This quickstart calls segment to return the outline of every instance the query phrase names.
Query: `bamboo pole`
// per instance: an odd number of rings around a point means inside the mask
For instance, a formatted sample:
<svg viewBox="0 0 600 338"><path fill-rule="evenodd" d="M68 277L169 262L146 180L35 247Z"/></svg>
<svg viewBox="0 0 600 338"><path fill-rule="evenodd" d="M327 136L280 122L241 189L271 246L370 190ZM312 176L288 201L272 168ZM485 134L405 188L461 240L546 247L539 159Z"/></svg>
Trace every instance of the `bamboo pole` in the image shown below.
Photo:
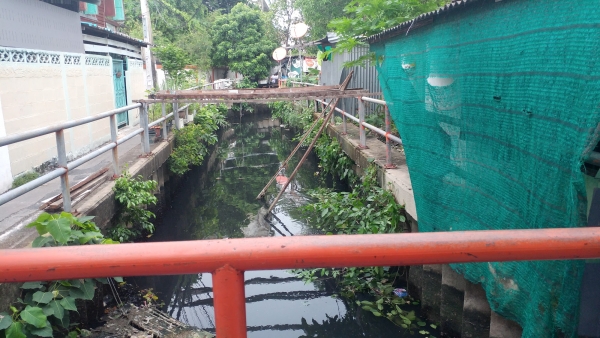
<svg viewBox="0 0 600 338"><path fill-rule="evenodd" d="M314 138L310 144L307 150L285 184L272 203L269 208L266 214L268 215L273 209L275 205L289 185L310 153L323 131L327 126L331 118L334 114L339 98L336 98L333 104L330 109L329 114L325 117L323 122ZM348 76L342 84L341 91L344 91L353 75L353 71L351 71Z"/></svg>
<svg viewBox="0 0 600 338"><path fill-rule="evenodd" d="M308 130L305 133L295 148L287 158L282 164L277 171L266 185L257 196L256 199L258 200L263 198L267 191L267 190L275 180L279 173L283 168L287 166L287 164L291 158L295 155L299 148L301 147L305 140L310 134L321 118L315 120Z"/></svg>

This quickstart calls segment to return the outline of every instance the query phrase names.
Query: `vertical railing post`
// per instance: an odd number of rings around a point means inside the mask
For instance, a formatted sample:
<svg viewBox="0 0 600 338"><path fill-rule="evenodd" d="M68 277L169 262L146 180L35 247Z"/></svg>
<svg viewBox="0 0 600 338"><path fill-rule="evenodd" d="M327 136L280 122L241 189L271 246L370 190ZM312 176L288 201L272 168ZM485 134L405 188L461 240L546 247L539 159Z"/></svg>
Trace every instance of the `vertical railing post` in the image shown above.
<svg viewBox="0 0 600 338"><path fill-rule="evenodd" d="M346 113L341 113L342 117L342 131L341 135L347 135L347 122Z"/></svg>
<svg viewBox="0 0 600 338"><path fill-rule="evenodd" d="M143 102L140 108L140 125L143 130L141 134L142 155L146 155L150 153L149 139L148 116L148 104Z"/></svg>
<svg viewBox="0 0 600 338"><path fill-rule="evenodd" d="M117 178L120 174L119 160L118 155L118 150L117 137L118 135L116 117L117 113L110 116L110 121L111 141L116 145L112 150L112 160L113 174L113 178Z"/></svg>
<svg viewBox="0 0 600 338"><path fill-rule="evenodd" d="M365 119L365 104L361 97L358 98L359 108L359 148L362 149L367 149L366 142L366 135L364 123Z"/></svg>
<svg viewBox="0 0 600 338"><path fill-rule="evenodd" d="M163 141L168 139L167 128L167 121L165 118L162 123L162 139ZM162 117L164 118L166 115L166 105L163 101L162 106Z"/></svg>
<svg viewBox="0 0 600 338"><path fill-rule="evenodd" d="M213 272L212 277L216 334L220 338L247 338L245 296L244 273L228 265L226 265Z"/></svg>
<svg viewBox="0 0 600 338"><path fill-rule="evenodd" d="M61 176L61 184L63 203L63 210L66 212L71 212L71 201L69 179L68 174L69 174L67 165L66 148L64 136L64 128L56 132L57 156L58 162L58 166L68 170Z"/></svg>
<svg viewBox="0 0 600 338"><path fill-rule="evenodd" d="M174 121L176 129L177 129L181 128L179 126L178 102L176 101L174 102L173 103L173 113Z"/></svg>
<svg viewBox="0 0 600 338"><path fill-rule="evenodd" d="M391 130L391 124L389 110L387 103L384 107L385 111L385 127L386 137L385 135L386 143L386 159L385 168L388 169L397 168L395 167L397 166L392 163L392 155L391 142L389 138L389 137Z"/></svg>
<svg viewBox="0 0 600 338"><path fill-rule="evenodd" d="M190 106L186 107L185 114L185 122L189 123L190 122L189 119L189 107Z"/></svg>

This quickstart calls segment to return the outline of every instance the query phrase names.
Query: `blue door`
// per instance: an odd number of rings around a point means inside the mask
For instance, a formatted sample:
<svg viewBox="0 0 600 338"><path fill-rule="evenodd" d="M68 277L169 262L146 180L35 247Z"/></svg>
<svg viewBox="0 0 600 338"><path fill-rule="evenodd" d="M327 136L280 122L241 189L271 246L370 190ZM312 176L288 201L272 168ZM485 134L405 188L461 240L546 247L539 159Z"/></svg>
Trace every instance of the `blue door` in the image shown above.
<svg viewBox="0 0 600 338"><path fill-rule="evenodd" d="M113 59L113 78L115 98L116 107L114 108L119 108L127 105L126 93L125 84L125 75L124 71L123 60ZM117 114L117 125L120 126L126 125L128 122L128 112L125 112Z"/></svg>

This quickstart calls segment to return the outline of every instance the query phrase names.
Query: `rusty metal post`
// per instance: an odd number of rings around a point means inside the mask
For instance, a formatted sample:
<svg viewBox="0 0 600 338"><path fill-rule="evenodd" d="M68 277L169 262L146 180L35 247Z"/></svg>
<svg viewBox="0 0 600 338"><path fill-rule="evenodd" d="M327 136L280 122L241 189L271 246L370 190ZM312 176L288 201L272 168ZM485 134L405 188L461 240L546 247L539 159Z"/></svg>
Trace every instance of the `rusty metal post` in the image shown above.
<svg viewBox="0 0 600 338"><path fill-rule="evenodd" d="M57 161L58 166L67 169L68 164L66 154L66 148L64 136L64 128L56 132L57 155ZM71 212L71 201L69 179L68 175L69 171L68 170L63 174L61 176L61 185L63 201L63 210L66 212Z"/></svg>
<svg viewBox="0 0 600 338"><path fill-rule="evenodd" d="M144 102L140 108L140 126L143 130L141 134L142 155L146 155L150 153L149 137L148 116L148 104Z"/></svg>
<svg viewBox="0 0 600 338"><path fill-rule="evenodd" d="M179 114L178 109L179 111L178 102L176 101L174 102L173 103L173 115L174 119L175 127L177 130L180 129L179 122Z"/></svg>
<svg viewBox="0 0 600 338"><path fill-rule="evenodd" d="M386 160L385 167L386 169L390 169L397 168L395 167L397 166L392 163L392 155L391 142L389 137L391 130L391 125L389 109L387 103L384 107L385 111L385 129L386 135L385 133L386 145Z"/></svg>
<svg viewBox="0 0 600 338"><path fill-rule="evenodd" d="M118 154L118 150L117 135L118 137L117 129L116 114L110 115L111 142L115 143L115 146L112 150L112 161L113 175L113 179L121 175L120 171Z"/></svg>
<svg viewBox="0 0 600 338"><path fill-rule="evenodd" d="M162 123L162 139L163 141L168 139L167 128L167 120L165 119ZM162 118L165 118L166 116L166 105L163 101L162 106Z"/></svg>
<svg viewBox="0 0 600 338"><path fill-rule="evenodd" d="M216 335L220 338L247 338L246 319L245 290L244 279L244 272L237 270L228 264L215 270L212 275L213 283L214 306L216 330Z"/></svg>
<svg viewBox="0 0 600 338"><path fill-rule="evenodd" d="M365 104L361 97L358 98L359 108L359 148L362 149L367 149L366 142L366 138L365 127L363 123L365 122Z"/></svg>

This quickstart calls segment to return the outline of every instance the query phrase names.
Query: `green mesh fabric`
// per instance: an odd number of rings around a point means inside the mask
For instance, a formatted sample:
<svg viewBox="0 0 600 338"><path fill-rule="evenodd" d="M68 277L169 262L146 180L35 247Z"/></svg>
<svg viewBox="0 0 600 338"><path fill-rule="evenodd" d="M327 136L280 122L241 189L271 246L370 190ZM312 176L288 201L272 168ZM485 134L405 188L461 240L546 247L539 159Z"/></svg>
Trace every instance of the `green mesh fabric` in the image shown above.
<svg viewBox="0 0 600 338"><path fill-rule="evenodd" d="M481 0L461 9L440 14L431 23L371 45L377 57L377 68L384 95L403 141L415 197L420 231L438 231L578 227L584 226L586 218L586 197L582 167L583 159L598 140L598 125L600 118L600 4L589 0ZM575 337L578 320L579 291L582 268L581 261L519 262L454 264L453 268L472 282L483 284L492 309L501 315L519 323L523 329L523 337Z"/></svg>

